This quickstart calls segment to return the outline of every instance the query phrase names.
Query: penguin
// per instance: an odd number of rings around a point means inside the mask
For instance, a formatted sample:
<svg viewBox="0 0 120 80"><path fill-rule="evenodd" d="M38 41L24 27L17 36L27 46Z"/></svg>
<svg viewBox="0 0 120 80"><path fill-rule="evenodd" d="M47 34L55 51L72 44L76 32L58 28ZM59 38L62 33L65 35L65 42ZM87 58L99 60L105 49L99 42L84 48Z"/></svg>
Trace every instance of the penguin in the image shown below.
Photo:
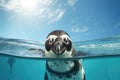
<svg viewBox="0 0 120 80"><path fill-rule="evenodd" d="M44 80L85 80L85 73L80 60L62 60L58 58L66 58L72 57L72 56L75 52L74 48L72 46L72 42L70 37L67 32L66 32L62 30L54 30L56 31L52 31L47 37L45 43L45 56L51 58L57 58L59 59L57 60L47 60L46 63L46 69L44 77Z"/></svg>

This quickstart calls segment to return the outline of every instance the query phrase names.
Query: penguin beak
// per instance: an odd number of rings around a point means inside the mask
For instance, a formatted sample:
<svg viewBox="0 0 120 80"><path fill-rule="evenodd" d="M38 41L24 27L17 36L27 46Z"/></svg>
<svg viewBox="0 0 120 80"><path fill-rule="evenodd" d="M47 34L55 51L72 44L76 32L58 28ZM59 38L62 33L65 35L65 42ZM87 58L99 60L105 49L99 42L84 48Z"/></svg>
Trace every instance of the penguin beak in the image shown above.
<svg viewBox="0 0 120 80"><path fill-rule="evenodd" d="M60 54L60 52L62 44L59 40L57 43L56 41L55 47L58 54Z"/></svg>
<svg viewBox="0 0 120 80"><path fill-rule="evenodd" d="M54 48L55 54L60 55L64 52L65 48L64 50L64 46L62 42L63 41L56 41L55 46L55 50Z"/></svg>

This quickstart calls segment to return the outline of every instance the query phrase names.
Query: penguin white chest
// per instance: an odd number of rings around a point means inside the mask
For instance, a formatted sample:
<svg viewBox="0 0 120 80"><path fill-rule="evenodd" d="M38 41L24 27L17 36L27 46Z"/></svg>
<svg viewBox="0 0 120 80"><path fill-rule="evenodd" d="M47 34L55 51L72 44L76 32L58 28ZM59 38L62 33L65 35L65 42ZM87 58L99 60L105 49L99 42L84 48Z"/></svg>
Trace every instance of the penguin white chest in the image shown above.
<svg viewBox="0 0 120 80"><path fill-rule="evenodd" d="M49 79L50 80L83 80L82 77L83 76L82 73L83 75L82 67L79 63L78 61L62 61L59 60L55 61L48 61L46 65L47 67L47 76Z"/></svg>

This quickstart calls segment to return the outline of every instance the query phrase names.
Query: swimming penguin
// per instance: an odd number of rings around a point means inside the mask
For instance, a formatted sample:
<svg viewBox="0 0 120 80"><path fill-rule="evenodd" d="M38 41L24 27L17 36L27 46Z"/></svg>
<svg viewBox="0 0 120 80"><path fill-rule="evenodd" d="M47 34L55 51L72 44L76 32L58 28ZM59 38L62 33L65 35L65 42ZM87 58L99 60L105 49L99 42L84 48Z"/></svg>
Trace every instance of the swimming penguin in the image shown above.
<svg viewBox="0 0 120 80"><path fill-rule="evenodd" d="M81 61L77 60L47 60L46 63L46 70L44 78L44 80L85 80L85 75L84 70L82 66ZM72 46L72 42L68 34L69 33L64 32L66 31L58 30L54 30L56 31L51 32L47 37L45 44L45 55L46 57L59 58L68 58L72 56L75 52L75 51Z"/></svg>
<svg viewBox="0 0 120 80"><path fill-rule="evenodd" d="M7 63L9 64L10 69L10 73L14 72L13 71L13 64L16 62L15 57L11 57L11 55L8 59Z"/></svg>

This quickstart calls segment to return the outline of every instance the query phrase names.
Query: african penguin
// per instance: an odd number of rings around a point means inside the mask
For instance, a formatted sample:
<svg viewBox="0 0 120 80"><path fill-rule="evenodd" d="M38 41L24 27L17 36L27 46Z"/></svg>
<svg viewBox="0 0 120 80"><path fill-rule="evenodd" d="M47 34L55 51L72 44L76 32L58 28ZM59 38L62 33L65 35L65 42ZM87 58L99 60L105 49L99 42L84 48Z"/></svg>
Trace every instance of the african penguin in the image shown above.
<svg viewBox="0 0 120 80"><path fill-rule="evenodd" d="M70 61L66 60L47 60L46 63L46 70L44 78L44 80L85 80L85 75L84 70L80 61L78 60L68 60ZM45 55L46 57L59 58L67 58L72 56L72 53L73 55L75 51L74 50L72 47L72 43L70 38L68 34L69 33L64 32L66 31L58 30L54 30L56 31L52 31L47 37L45 44Z"/></svg>

